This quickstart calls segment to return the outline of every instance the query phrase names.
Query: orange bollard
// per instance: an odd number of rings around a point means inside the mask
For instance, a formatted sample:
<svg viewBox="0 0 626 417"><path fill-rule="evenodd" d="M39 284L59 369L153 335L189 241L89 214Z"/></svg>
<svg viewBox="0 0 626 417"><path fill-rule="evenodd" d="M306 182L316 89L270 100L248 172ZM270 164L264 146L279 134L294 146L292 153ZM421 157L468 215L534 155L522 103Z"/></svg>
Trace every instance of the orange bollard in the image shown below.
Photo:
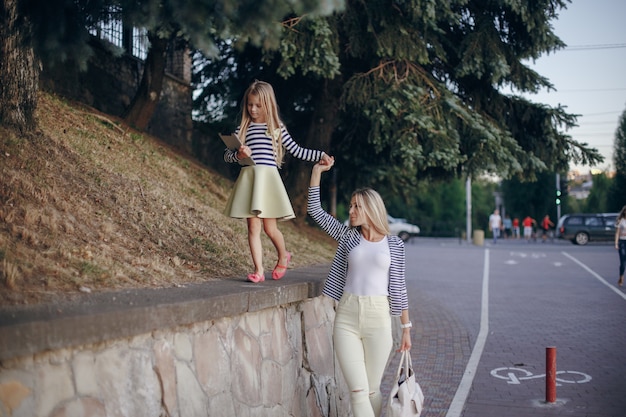
<svg viewBox="0 0 626 417"><path fill-rule="evenodd" d="M546 350L546 403L552 403L556 402L556 347L547 347Z"/></svg>

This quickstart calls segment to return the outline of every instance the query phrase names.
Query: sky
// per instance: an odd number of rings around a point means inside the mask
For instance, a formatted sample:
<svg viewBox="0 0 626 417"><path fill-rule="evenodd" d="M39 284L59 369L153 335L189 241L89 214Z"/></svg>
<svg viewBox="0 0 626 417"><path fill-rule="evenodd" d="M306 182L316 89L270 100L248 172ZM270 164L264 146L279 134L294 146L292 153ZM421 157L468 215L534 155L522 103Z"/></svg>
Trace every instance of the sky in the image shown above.
<svg viewBox="0 0 626 417"><path fill-rule="evenodd" d="M560 11L558 19L552 22L554 33L568 46L550 55L545 55L528 65L543 76L547 77L557 90L548 93L544 91L534 95L525 95L528 99L553 106L562 105L566 107L566 112L578 115L579 126L566 132L576 141L586 143L595 148L604 156L605 161L594 167L604 170L614 170L612 154L615 135L620 117L626 109L626 0L573 0L566 9ZM570 169L578 169L585 174L592 167L571 165Z"/></svg>

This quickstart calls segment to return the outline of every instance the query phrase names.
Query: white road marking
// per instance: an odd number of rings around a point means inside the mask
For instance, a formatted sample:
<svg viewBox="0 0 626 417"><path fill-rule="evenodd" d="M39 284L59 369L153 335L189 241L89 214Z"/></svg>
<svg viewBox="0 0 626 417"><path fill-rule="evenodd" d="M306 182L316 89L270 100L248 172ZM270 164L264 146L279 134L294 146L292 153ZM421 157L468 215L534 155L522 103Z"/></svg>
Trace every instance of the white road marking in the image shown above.
<svg viewBox="0 0 626 417"><path fill-rule="evenodd" d="M485 249L482 289L481 314L480 327L478 336L465 370L464 374L446 415L446 417L460 417L465 403L472 385L481 356L484 349L489 331L489 249Z"/></svg>
<svg viewBox="0 0 626 417"><path fill-rule="evenodd" d="M530 257L534 259L544 258L546 257L546 253L542 252L531 252L530 255L528 253L524 252L515 251L511 251L509 256L516 257L525 258Z"/></svg>
<svg viewBox="0 0 626 417"><path fill-rule="evenodd" d="M503 367L494 369L489 373L494 377L506 380L508 384L516 385L520 385L522 381L541 378L545 378L547 374L540 374L534 375L529 371L525 369L513 367ZM562 376L556 378L557 386L562 386L563 383L574 384L579 384L586 383L592 380L591 376L585 373L577 371L557 371L556 375ZM574 379L565 379L563 376L568 376ZM517 373L521 374L521 376L515 375ZM502 374L506 371L506 375Z"/></svg>
<svg viewBox="0 0 626 417"><path fill-rule="evenodd" d="M478 336L465 370L464 374L449 408L446 417L460 417L471 388L482 353L484 349L489 331L489 249L485 249L482 289L481 312L480 328ZM626 300L626 294L620 291L584 264L565 252L562 252L564 256L569 258L587 271ZM588 377L576 383L585 383L592 378L586 374L573 371L560 371L568 373L577 373ZM518 256L525 259L528 255L522 252L511 252L510 256ZM532 253L531 257L536 258L545 257L545 253ZM518 381L523 378L516 377L513 379ZM510 373L506 376L510 378L514 374ZM563 380L559 382L571 382Z"/></svg>
<svg viewBox="0 0 626 417"><path fill-rule="evenodd" d="M570 259L587 271L602 283L608 287L613 291L620 296L626 301L626 293L621 291L613 285L605 280L605 279L583 263L578 260L572 256L565 252L562 252L562 254Z"/></svg>

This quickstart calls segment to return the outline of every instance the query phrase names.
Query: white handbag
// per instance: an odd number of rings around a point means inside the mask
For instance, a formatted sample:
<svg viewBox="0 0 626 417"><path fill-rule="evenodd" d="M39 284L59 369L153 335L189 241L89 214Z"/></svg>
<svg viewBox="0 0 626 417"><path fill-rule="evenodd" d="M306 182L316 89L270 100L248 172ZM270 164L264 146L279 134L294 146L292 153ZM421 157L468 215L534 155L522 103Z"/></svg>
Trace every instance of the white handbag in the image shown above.
<svg viewBox="0 0 626 417"><path fill-rule="evenodd" d="M419 417L423 408L424 396L420 386L416 380L409 352L403 351L395 378L391 388L386 417Z"/></svg>

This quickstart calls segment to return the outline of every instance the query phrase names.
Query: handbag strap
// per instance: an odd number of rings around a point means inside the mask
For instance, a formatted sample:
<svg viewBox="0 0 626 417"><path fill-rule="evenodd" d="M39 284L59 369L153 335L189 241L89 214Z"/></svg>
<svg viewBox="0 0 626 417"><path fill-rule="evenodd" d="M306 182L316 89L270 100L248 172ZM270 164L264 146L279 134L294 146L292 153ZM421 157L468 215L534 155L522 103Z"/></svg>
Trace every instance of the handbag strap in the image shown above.
<svg viewBox="0 0 626 417"><path fill-rule="evenodd" d="M406 369L406 377L407 379L410 375L412 370L412 363L409 350L404 350L406 351L402 351L401 357L399 363L396 376L396 380L398 380L401 374L404 365L404 369Z"/></svg>

